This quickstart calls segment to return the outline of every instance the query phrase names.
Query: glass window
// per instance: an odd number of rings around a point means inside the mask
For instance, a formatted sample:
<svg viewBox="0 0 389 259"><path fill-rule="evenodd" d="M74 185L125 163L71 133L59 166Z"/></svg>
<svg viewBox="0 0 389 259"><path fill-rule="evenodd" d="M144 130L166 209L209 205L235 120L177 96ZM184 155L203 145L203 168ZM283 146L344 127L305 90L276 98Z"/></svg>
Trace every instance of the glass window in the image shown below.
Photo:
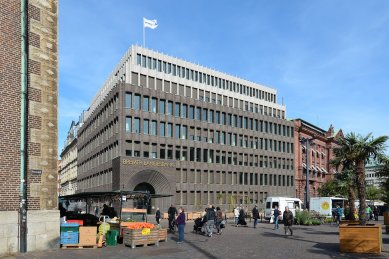
<svg viewBox="0 0 389 259"><path fill-rule="evenodd" d="M176 65L173 64L172 67L172 72L173 76L176 76Z"/></svg>
<svg viewBox="0 0 389 259"><path fill-rule="evenodd" d="M194 106L191 105L189 108L189 119L195 120L194 119Z"/></svg>
<svg viewBox="0 0 389 259"><path fill-rule="evenodd" d="M137 65L141 65L141 54L137 54Z"/></svg>
<svg viewBox="0 0 389 259"><path fill-rule="evenodd" d="M226 113L224 112L222 112L221 123L221 124L226 125Z"/></svg>
<svg viewBox="0 0 389 259"><path fill-rule="evenodd" d="M148 96L144 96L143 99L143 111L149 111L149 98Z"/></svg>
<svg viewBox="0 0 389 259"><path fill-rule="evenodd" d="M157 134L157 121L153 120L151 124L151 129L150 134L154 136L158 135Z"/></svg>
<svg viewBox="0 0 389 259"><path fill-rule="evenodd" d="M174 113L175 111L174 115L177 117L181 116L180 115L180 103L175 103L175 109Z"/></svg>
<svg viewBox="0 0 389 259"><path fill-rule="evenodd" d="M218 144L220 143L220 133L221 132L217 131L215 133L215 143Z"/></svg>
<svg viewBox="0 0 389 259"><path fill-rule="evenodd" d="M142 97L138 94L137 93L134 97L133 109L134 108L136 110L140 110L141 98Z"/></svg>
<svg viewBox="0 0 389 259"><path fill-rule="evenodd" d="M134 123L133 127L134 126L132 130L134 134L135 133L140 133L140 118L134 118Z"/></svg>
<svg viewBox="0 0 389 259"><path fill-rule="evenodd" d="M152 68L152 62L150 61L152 61L151 57L148 57L147 67L150 69Z"/></svg>
<svg viewBox="0 0 389 259"><path fill-rule="evenodd" d="M190 80L189 79L189 69L186 69L186 79Z"/></svg>
<svg viewBox="0 0 389 259"><path fill-rule="evenodd" d="M163 72L167 73L167 71L166 62L163 62Z"/></svg>
<svg viewBox="0 0 389 259"><path fill-rule="evenodd" d="M216 111L216 124L220 124L220 111Z"/></svg>
<svg viewBox="0 0 389 259"><path fill-rule="evenodd" d="M157 98L152 98L151 108L151 112L156 113L157 111Z"/></svg>
<svg viewBox="0 0 389 259"><path fill-rule="evenodd" d="M214 123L214 111L212 110L210 110L209 115L209 121L210 123Z"/></svg>
<svg viewBox="0 0 389 259"><path fill-rule="evenodd" d="M157 60L155 59L153 59L153 64L152 68L155 70L157 66Z"/></svg>
<svg viewBox="0 0 389 259"><path fill-rule="evenodd" d="M167 137L173 137L173 131L172 133L173 124L172 123L168 123L167 128Z"/></svg>
<svg viewBox="0 0 389 259"><path fill-rule="evenodd" d="M180 137L180 129L181 125L180 124L176 124L175 127L175 137L176 139L180 139L181 135Z"/></svg>
<svg viewBox="0 0 389 259"><path fill-rule="evenodd" d="M158 60L158 71L161 72L162 72L162 64L161 60Z"/></svg>
<svg viewBox="0 0 389 259"><path fill-rule="evenodd" d="M142 56L142 67L146 67L146 56Z"/></svg>
<svg viewBox="0 0 389 259"><path fill-rule="evenodd" d="M127 92L125 96L125 107L127 108L131 108L132 106L132 93Z"/></svg>
<svg viewBox="0 0 389 259"><path fill-rule="evenodd" d="M167 69L167 73L170 74L171 72L171 63L168 63Z"/></svg>
<svg viewBox="0 0 389 259"><path fill-rule="evenodd" d="M130 117L126 117L125 127L126 133L130 133L132 129L132 118Z"/></svg>
<svg viewBox="0 0 389 259"><path fill-rule="evenodd" d="M202 118L204 122L205 120L205 123L208 119L208 109L203 108L205 109L203 109L203 113Z"/></svg>
<svg viewBox="0 0 389 259"><path fill-rule="evenodd" d="M160 128L159 132L161 137L165 137L165 122L160 122Z"/></svg>
<svg viewBox="0 0 389 259"><path fill-rule="evenodd" d="M201 120L201 108L200 107L196 107L196 120L202 121Z"/></svg>
<svg viewBox="0 0 389 259"><path fill-rule="evenodd" d="M167 114L169 115L173 115L173 102L172 101L168 101L168 105Z"/></svg>
<svg viewBox="0 0 389 259"><path fill-rule="evenodd" d="M149 134L149 120L145 119L143 123L143 133L145 134Z"/></svg>
<svg viewBox="0 0 389 259"><path fill-rule="evenodd" d="M226 133L225 132L221 132L221 144L225 145L226 143L226 135L225 137Z"/></svg>
<svg viewBox="0 0 389 259"><path fill-rule="evenodd" d="M187 126L183 125L181 128L181 138L183 139L187 139Z"/></svg>
<svg viewBox="0 0 389 259"><path fill-rule="evenodd" d="M161 114L165 114L165 100L163 99L162 98L159 102L159 113Z"/></svg>
<svg viewBox="0 0 389 259"><path fill-rule="evenodd" d="M188 108L187 104L183 104L182 106L181 115L182 118L187 118L187 106Z"/></svg>
<svg viewBox="0 0 389 259"><path fill-rule="evenodd" d="M185 76L185 68L183 67L181 67L181 77L184 78Z"/></svg>
<svg viewBox="0 0 389 259"><path fill-rule="evenodd" d="M181 67L179 66L177 66L177 76L180 77L181 75Z"/></svg>

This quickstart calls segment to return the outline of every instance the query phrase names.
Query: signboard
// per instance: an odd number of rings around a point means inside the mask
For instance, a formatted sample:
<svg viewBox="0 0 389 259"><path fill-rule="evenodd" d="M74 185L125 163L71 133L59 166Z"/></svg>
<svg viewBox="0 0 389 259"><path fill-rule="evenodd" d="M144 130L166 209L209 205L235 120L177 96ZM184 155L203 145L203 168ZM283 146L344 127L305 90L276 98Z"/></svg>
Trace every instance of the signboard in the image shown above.
<svg viewBox="0 0 389 259"><path fill-rule="evenodd" d="M31 174L37 175L41 175L42 174L42 170L34 169L32 169L31 172Z"/></svg>
<svg viewBox="0 0 389 259"><path fill-rule="evenodd" d="M127 159L123 159L122 161L123 165L128 165L141 166L160 167L175 167L175 163L170 162L156 161L138 160Z"/></svg>
<svg viewBox="0 0 389 259"><path fill-rule="evenodd" d="M144 235L150 235L150 228L143 228L141 232L143 236Z"/></svg>

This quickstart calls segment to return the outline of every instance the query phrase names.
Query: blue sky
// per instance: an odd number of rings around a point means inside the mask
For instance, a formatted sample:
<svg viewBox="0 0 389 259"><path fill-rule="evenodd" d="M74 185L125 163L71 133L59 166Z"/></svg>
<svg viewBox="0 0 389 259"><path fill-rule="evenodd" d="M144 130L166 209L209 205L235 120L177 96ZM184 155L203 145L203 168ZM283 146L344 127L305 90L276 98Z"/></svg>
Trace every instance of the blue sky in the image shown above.
<svg viewBox="0 0 389 259"><path fill-rule="evenodd" d="M389 115L388 110L389 80L389 0L364 1L309 0L305 1L208 1L204 0L192 1L183 0L179 1L91 0L68 0L59 2L59 148L62 149L71 120L76 120L83 109L87 109L93 97L131 44L142 44L142 17L158 20L158 29L146 29L146 47L274 88L278 90L278 102L287 105L287 118L302 118L324 129L333 124L336 129L342 128L345 133L352 131L363 134L372 132L374 136L389 135Z"/></svg>

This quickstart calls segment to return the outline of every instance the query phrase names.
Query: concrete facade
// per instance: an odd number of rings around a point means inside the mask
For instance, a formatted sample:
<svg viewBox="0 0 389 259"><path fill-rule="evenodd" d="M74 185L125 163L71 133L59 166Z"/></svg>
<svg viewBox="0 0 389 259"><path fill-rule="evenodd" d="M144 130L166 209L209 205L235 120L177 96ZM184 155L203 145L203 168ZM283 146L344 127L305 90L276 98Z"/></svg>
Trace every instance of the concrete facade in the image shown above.
<svg viewBox="0 0 389 259"><path fill-rule="evenodd" d="M82 123L82 119L76 123L73 120L69 129L66 141L64 147L60 155L61 159L59 165L59 195L61 196L66 195L70 195L76 193L77 189L77 133L78 129Z"/></svg>
<svg viewBox="0 0 389 259"><path fill-rule="evenodd" d="M59 228L59 223L56 212L58 203L57 192L57 98L58 91L57 72L58 64L57 41L57 0L29 0L27 9L28 27L27 41L28 45L28 77L27 100L28 111L27 124L27 201L28 217L45 210L47 217L51 217L51 228ZM0 22L2 29L0 36L0 41L3 45L0 49L0 86L0 111L2 115L0 121L0 136L1 140L0 157L0 216L2 220L9 217L2 235L9 240L0 245L0 255L17 251L19 247L19 225L18 218L20 175L20 131L21 112L20 105L21 81L20 77L21 67L21 8L20 1L6 0L0 0ZM31 238L31 232L27 241L27 250L38 249L46 243L40 238L40 245L36 245ZM46 234L56 233L56 230L47 230ZM27 226L32 227L29 217L27 218Z"/></svg>
<svg viewBox="0 0 389 259"><path fill-rule="evenodd" d="M294 196L294 171L293 122L285 120L285 106L277 104L276 90L137 46L132 46L127 52L104 85L96 95L90 107L85 113L85 121L78 134L78 192L96 191L127 190L145 190L159 194L172 194L172 197L153 201L152 206L166 210L170 203L185 207L188 211L201 210L208 202L228 210L238 203L242 203L248 206L255 204L263 205L268 195Z"/></svg>
<svg viewBox="0 0 389 259"><path fill-rule="evenodd" d="M335 133L332 124L327 131L326 131L308 122L301 119L295 119L294 121L295 159L294 158L295 166L295 196L304 201L304 197L306 188L306 169L308 165L309 171L310 197L318 197L318 188L333 177L333 175L337 171L328 163L334 158L333 149L336 145L336 139L343 137L342 129L336 132ZM314 138L313 145L309 147L309 164L306 163L306 152L305 143L304 145L299 141L303 138L308 139Z"/></svg>

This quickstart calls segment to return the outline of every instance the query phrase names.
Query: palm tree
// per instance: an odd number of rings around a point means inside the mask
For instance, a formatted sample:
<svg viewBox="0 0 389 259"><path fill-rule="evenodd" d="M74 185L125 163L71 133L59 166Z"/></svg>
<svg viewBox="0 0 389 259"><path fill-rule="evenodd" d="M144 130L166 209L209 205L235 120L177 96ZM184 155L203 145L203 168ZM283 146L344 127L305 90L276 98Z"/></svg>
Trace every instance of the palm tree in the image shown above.
<svg viewBox="0 0 389 259"><path fill-rule="evenodd" d="M332 162L335 165L343 167L345 169L349 169L355 166L356 185L358 190L358 195L360 203L359 212L359 217L361 225L366 225L366 195L365 172L365 165L369 159L381 159L385 156L384 152L386 147L384 143L388 140L388 136L381 136L377 138L372 137L371 133L364 137L357 135L354 133L348 133L345 137L338 140L338 147L334 148L334 153L335 157Z"/></svg>
<svg viewBox="0 0 389 259"><path fill-rule="evenodd" d="M355 170L351 169L344 169L341 173L336 175L335 178L339 187L344 191L342 192L347 192L349 208L349 220L355 220L354 209L355 211L356 190L356 185Z"/></svg>

